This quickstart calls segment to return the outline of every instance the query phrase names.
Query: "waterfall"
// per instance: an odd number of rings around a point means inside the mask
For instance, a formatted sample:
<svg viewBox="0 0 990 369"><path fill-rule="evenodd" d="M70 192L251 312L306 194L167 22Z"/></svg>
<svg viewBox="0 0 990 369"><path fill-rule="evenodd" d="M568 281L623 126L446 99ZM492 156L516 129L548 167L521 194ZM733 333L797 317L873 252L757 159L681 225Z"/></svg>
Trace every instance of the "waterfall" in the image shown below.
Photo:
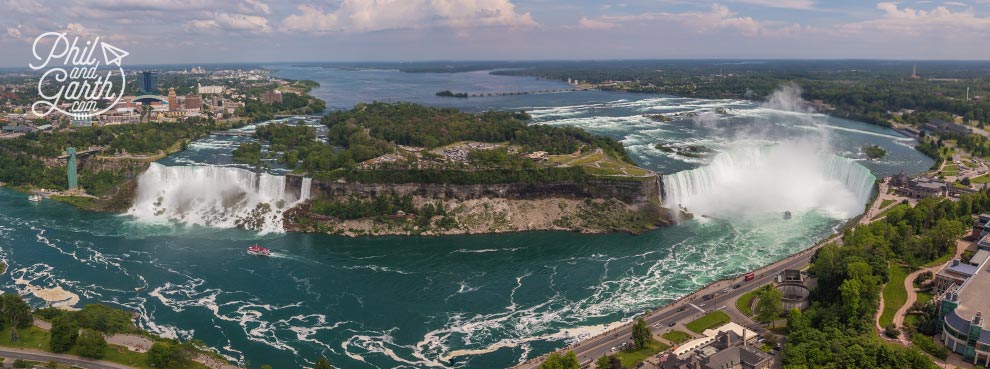
<svg viewBox="0 0 990 369"><path fill-rule="evenodd" d="M311 195L312 179L313 178L305 177L302 180L300 191L300 200L304 201L310 199Z"/></svg>
<svg viewBox="0 0 990 369"><path fill-rule="evenodd" d="M797 214L817 209L836 219L847 219L863 212L871 194L875 178L869 170L856 162L833 154L814 145L796 142L766 146L753 146L733 148L715 156L709 165L664 177L665 206L674 209L681 207L694 214L722 218L766 214L782 214L785 210Z"/></svg>
<svg viewBox="0 0 990 369"><path fill-rule="evenodd" d="M282 213L309 196L310 181L304 181L298 198L286 189L286 177L254 172L245 169L214 166L165 166L153 162L149 169L139 177L135 201L127 213L140 220L154 222L177 222L182 224L224 228L238 227L266 232L283 232Z"/></svg>

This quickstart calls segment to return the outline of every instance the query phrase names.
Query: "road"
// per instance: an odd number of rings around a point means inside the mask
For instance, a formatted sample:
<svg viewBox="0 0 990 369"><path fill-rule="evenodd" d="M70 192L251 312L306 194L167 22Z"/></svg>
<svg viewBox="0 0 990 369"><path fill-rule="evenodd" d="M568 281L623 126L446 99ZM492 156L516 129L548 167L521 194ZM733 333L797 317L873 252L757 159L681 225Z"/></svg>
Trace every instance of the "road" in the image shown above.
<svg viewBox="0 0 990 369"><path fill-rule="evenodd" d="M786 269L801 269L808 265L815 251L827 243L823 242L811 248L755 271L756 277L753 281L745 282L742 277L717 282L682 298L671 304L650 313L644 318L655 335L664 331L669 323L674 321L679 327L713 310L730 310L736 307L727 305L743 294L769 283L781 272ZM592 361L603 355L613 353L612 348L618 350L620 345L631 340L631 331L632 321L605 334L590 338L565 349L573 350L582 364ZM515 367L517 369L532 369L538 367L545 357L541 356L527 361ZM716 294L712 300L702 301L705 294ZM742 284L739 289L730 289L736 284ZM724 288L730 288L729 293L720 293ZM763 331L761 327L749 327L758 331Z"/></svg>
<svg viewBox="0 0 990 369"><path fill-rule="evenodd" d="M12 359L20 359L36 361L45 363L53 360L62 364L88 369L133 369L133 367L123 365L104 361L91 360L69 355L63 355L28 349L22 349L0 348L0 357L4 357Z"/></svg>

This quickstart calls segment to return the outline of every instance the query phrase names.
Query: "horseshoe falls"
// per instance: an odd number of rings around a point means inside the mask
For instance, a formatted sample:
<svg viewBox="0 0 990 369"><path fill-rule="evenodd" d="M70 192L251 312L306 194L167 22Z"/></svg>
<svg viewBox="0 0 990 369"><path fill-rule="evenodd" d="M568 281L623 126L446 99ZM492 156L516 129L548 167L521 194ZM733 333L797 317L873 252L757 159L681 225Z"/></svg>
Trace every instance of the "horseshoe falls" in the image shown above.
<svg viewBox="0 0 990 369"><path fill-rule="evenodd" d="M683 171L663 177L666 195L665 205L673 209L681 208L696 215L718 218L734 218L772 214L782 215L786 210L798 215L817 209L836 219L846 219L862 213L871 194L876 177L867 168L852 160L838 156L803 142L787 142L773 145L734 147L716 155L709 164L693 169Z"/></svg>

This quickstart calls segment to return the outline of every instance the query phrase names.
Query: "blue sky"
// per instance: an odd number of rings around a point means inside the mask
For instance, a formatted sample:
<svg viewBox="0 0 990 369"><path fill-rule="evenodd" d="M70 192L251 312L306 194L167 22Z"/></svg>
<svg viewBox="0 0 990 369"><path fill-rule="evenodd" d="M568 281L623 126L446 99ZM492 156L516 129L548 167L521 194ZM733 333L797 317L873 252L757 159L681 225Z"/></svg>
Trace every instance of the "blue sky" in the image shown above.
<svg viewBox="0 0 990 369"><path fill-rule="evenodd" d="M990 0L868 2L843 0L730 0L715 2L676 0L348 0L324 1L221 0L0 0L0 66L19 67L31 61L31 43L38 34L55 31L91 38L97 36L132 53L125 62L135 64L294 61L417 60L629 59L634 58L847 58L914 59L990 59Z"/></svg>

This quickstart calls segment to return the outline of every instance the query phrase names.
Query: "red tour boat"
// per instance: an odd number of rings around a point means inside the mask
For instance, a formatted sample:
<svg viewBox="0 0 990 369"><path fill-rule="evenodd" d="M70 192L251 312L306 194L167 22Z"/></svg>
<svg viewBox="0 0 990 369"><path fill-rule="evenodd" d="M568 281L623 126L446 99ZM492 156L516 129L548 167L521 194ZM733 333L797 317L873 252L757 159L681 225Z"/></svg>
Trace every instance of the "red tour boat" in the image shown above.
<svg viewBox="0 0 990 369"><path fill-rule="evenodd" d="M251 255L265 256L269 256L271 253L270 249L255 244L247 249L247 253Z"/></svg>

